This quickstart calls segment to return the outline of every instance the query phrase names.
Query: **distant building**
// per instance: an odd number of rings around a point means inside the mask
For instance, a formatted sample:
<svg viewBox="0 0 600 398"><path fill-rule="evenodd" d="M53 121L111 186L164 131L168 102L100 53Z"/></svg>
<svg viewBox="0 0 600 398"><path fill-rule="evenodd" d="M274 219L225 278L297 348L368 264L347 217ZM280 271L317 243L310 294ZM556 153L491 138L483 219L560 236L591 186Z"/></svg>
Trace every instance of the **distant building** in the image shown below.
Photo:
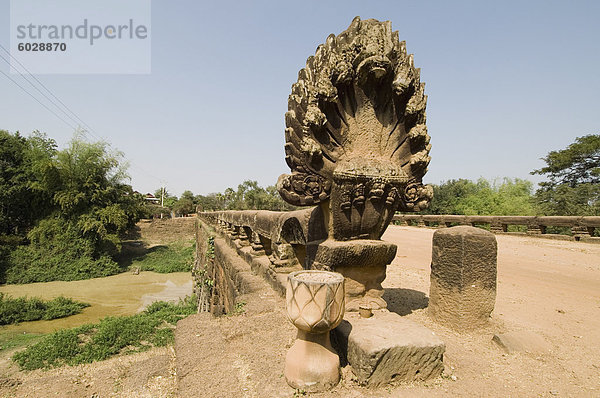
<svg viewBox="0 0 600 398"><path fill-rule="evenodd" d="M147 193L144 198L147 201L154 204L160 204L160 199L155 197L153 194L149 193Z"/></svg>

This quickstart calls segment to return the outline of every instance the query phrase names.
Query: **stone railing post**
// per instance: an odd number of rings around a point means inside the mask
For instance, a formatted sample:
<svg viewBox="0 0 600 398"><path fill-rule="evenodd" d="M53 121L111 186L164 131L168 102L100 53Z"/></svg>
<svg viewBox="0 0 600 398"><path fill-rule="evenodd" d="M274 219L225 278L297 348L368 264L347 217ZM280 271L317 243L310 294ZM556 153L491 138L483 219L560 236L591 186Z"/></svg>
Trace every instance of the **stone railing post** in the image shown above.
<svg viewBox="0 0 600 398"><path fill-rule="evenodd" d="M258 255L265 255L265 251L261 240L259 234L254 231L252 231L251 240L252 250L253 248L253 254Z"/></svg>
<svg viewBox="0 0 600 398"><path fill-rule="evenodd" d="M579 240L583 237L590 237L593 232L593 228L590 228L583 226L576 225L571 227L571 232L575 240ZM590 234L590 229L591 229L591 233Z"/></svg>
<svg viewBox="0 0 600 398"><path fill-rule="evenodd" d="M435 231L433 238L430 290L428 312L433 319L454 329L470 329L484 326L494 308L496 293L497 257L497 245L495 236L490 232L478 228L465 226L459 226Z"/></svg>

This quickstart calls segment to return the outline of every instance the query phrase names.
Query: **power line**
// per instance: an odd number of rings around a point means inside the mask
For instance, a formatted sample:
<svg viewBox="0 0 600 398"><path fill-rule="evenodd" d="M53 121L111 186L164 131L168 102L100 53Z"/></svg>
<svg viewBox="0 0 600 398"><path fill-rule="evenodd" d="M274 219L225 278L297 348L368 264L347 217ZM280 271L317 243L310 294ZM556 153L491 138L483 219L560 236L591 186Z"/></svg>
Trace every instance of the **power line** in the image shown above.
<svg viewBox="0 0 600 398"><path fill-rule="evenodd" d="M32 73L15 57L3 46L0 43L0 48L6 52L12 60L13 60L22 68L26 71L31 78L32 78L42 87L55 99L69 112L77 119L76 123L80 123L88 129L92 131L94 130L86 123L74 112L50 90ZM43 95L50 101L58 108L61 109L55 103L44 94L32 83L26 78L24 74L19 71L15 68L19 74L33 86ZM10 65L12 66L10 62L4 58L5 57L0 56L3 59ZM60 110L66 114L62 109Z"/></svg>
<svg viewBox="0 0 600 398"><path fill-rule="evenodd" d="M27 82L37 91L69 119L76 124L80 124L78 121L71 116L58 106L57 106L55 102L42 91L23 74L21 73L15 68L21 77L22 78ZM4 60L6 63L10 65L10 61L8 60L0 54L0 59Z"/></svg>
<svg viewBox="0 0 600 398"><path fill-rule="evenodd" d="M80 124L88 129L79 129L73 126L32 94L6 73L0 69L0 72L31 97L37 102L71 128L77 131L84 136L89 134L103 142L113 150L117 150L113 146L86 123L37 78L17 59L3 46L0 43L0 47L24 70L57 101L69 112L78 120L76 120L44 93L17 68L14 68L18 74L41 94L64 115L77 124L82 123ZM153 178L160 182L164 187L164 180L152 174L140 167L132 164L126 157L125 159L132 167ZM10 66L14 66L4 57L1 54L0 57Z"/></svg>
<svg viewBox="0 0 600 398"><path fill-rule="evenodd" d="M66 121L59 115L39 100L22 86L10 76L0 69L0 73L1 73L5 76L21 89L23 91L33 98L33 99L45 108L68 126L74 130L76 130L76 128Z"/></svg>

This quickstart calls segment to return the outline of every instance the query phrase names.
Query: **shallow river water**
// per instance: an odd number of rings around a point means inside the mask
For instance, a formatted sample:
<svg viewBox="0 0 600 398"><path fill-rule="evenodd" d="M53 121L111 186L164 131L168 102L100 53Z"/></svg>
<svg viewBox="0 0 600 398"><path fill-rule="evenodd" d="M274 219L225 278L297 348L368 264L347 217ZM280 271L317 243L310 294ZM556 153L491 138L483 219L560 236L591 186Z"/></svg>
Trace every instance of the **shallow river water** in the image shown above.
<svg viewBox="0 0 600 398"><path fill-rule="evenodd" d="M192 280L189 272L162 274L151 272L140 272L140 274L125 273L107 277L79 281L35 283L24 285L0 285L0 293L4 293L14 297L26 296L31 297L37 297L48 300L60 295L91 304L91 306L84 309L82 313L68 317L54 320L26 322L17 325L1 326L0 332L47 333L60 329L75 327L87 323L94 323L107 316L130 315L137 313L151 303L158 300L175 301L188 295L192 294Z"/></svg>

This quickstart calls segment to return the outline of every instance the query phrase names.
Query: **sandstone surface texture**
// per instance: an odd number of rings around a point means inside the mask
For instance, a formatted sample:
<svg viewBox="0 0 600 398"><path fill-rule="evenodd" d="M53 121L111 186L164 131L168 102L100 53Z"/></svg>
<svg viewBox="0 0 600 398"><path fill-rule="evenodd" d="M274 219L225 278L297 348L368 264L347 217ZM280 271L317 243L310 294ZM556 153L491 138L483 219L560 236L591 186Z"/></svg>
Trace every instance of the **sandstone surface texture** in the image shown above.
<svg viewBox="0 0 600 398"><path fill-rule="evenodd" d="M372 317L366 318L361 317L355 313L348 313L345 319L334 331L335 340L338 347L346 357L360 383L371 386L379 386L392 382L408 382L428 380L440 376L444 370L443 357L445 346L441 339L433 332L427 328L386 310L376 311Z"/></svg>
<svg viewBox="0 0 600 398"><path fill-rule="evenodd" d="M436 321L457 329L469 329L485 326L494 308L496 293L497 265L497 243L494 234L479 228L467 226L458 226L436 231L433 236L432 249L430 294L429 299L429 314Z"/></svg>

